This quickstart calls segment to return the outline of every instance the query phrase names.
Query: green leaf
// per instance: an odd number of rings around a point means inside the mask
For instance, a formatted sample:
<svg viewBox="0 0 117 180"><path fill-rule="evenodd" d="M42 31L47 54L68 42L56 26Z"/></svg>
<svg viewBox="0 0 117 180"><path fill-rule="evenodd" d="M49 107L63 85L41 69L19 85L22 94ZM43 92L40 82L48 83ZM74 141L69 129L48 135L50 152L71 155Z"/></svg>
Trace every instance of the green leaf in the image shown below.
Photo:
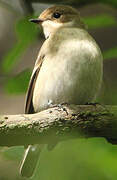
<svg viewBox="0 0 117 180"><path fill-rule="evenodd" d="M19 94L24 93L28 90L27 89L29 82L29 80L31 75L31 71L27 70L22 72L21 73L14 77L9 79L6 83L4 87L5 91L10 94Z"/></svg>
<svg viewBox="0 0 117 180"><path fill-rule="evenodd" d="M100 14L102 15L98 15L90 17L85 17L84 20L85 24L87 24L90 29L93 29L102 27L103 28L104 27L113 26L117 25L117 23L116 18L110 15L106 14Z"/></svg>
<svg viewBox="0 0 117 180"><path fill-rule="evenodd" d="M17 44L15 44L15 45L8 53L4 58L3 60L2 69L4 73L8 73L9 72L13 69L17 62L18 63L20 60L20 58L26 47L24 43L25 42L17 42Z"/></svg>
<svg viewBox="0 0 117 180"><path fill-rule="evenodd" d="M10 160L19 160L17 161L21 160L22 156L23 152L24 154L24 150L23 146L20 146L16 147L12 147L4 150L6 151L3 151L3 155L6 156L4 157Z"/></svg>
<svg viewBox="0 0 117 180"><path fill-rule="evenodd" d="M33 23L29 22L30 17L26 17L26 18L19 20L16 24L16 29L15 27L16 31L16 34L19 39L27 44L35 40L36 39L39 32L37 25L36 25Z"/></svg>
<svg viewBox="0 0 117 180"><path fill-rule="evenodd" d="M42 151L40 160L34 175L31 180L40 180L38 179L45 180L55 179L58 180L92 180L116 180L117 178L117 168L116 147L115 147L108 143L102 138L91 138L87 140L82 138L82 139L71 140L64 142L59 143L53 150L49 152L45 149ZM46 172L45 174L45 170L46 168Z"/></svg>
<svg viewBox="0 0 117 180"><path fill-rule="evenodd" d="M21 56L26 49L27 49L30 44L36 40L39 33L38 27L34 24L30 22L29 21L30 18L28 17L22 19L17 22L15 27L17 38L18 39L16 44L14 46L3 59L2 70L4 73L8 73L15 67L16 63L17 63L21 60Z"/></svg>
<svg viewBox="0 0 117 180"><path fill-rule="evenodd" d="M117 58L117 47L113 47L115 48L112 48L108 50L103 52L103 55L104 59L112 59Z"/></svg>

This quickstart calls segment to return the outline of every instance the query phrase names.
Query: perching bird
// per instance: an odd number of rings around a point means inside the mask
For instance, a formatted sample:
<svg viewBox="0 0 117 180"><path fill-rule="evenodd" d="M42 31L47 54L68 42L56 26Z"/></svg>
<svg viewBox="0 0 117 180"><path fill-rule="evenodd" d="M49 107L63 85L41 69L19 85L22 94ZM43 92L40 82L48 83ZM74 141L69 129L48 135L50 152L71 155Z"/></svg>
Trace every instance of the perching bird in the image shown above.
<svg viewBox="0 0 117 180"><path fill-rule="evenodd" d="M26 102L25 113L29 114L31 113L35 113L47 108L52 104L59 104L63 103L76 104L85 104L94 100L100 88L102 80L103 68L103 60L102 55L100 49L95 41L89 34L85 28L85 26L81 19L79 14L77 10L69 6L60 5L56 5L45 10L41 14L38 19L32 19L31 22L37 23L43 27L44 34L46 39L43 44L38 55L32 75L29 85ZM39 145L32 146L30 145L26 151L20 170L20 173L24 176L28 177L32 176L36 166L39 157L40 151Z"/></svg>

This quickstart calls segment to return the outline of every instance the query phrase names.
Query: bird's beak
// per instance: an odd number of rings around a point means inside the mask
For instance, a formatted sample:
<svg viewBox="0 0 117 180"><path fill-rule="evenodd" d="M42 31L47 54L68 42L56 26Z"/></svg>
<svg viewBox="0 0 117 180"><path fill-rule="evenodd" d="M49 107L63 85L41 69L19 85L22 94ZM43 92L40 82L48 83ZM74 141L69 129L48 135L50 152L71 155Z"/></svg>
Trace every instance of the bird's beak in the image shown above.
<svg viewBox="0 0 117 180"><path fill-rule="evenodd" d="M45 20L39 19L30 19L29 21L34 23L39 24L43 22Z"/></svg>

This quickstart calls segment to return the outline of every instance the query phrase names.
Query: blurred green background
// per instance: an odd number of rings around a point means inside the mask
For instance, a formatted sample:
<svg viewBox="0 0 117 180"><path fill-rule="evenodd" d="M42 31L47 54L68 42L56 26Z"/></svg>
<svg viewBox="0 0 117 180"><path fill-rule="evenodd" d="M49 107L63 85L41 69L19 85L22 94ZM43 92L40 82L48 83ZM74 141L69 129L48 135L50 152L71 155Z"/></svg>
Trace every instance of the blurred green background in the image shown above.
<svg viewBox="0 0 117 180"><path fill-rule="evenodd" d="M40 0L38 3L38 0L0 0L0 114L16 114L24 112L24 107L25 95L32 70L39 50L44 40L42 32L37 26L29 22L28 19L39 15L44 9L57 2L56 0ZM117 180L117 146L109 144L104 138L95 138L85 139L81 139L71 140L59 143L52 151L48 151L46 147L44 148L37 168L33 177L29 179L36 180L70 180L74 179L81 180ZM58 2L68 4L76 7L79 11L84 21L88 26L88 31L95 39L99 45L103 53L104 59L104 75L102 88L97 99L97 101L103 104L117 105L117 0L101 0L97 1L87 0L62 0ZM0 147L0 180L25 180L25 178L20 177L19 172L20 161L21 161L24 151L24 147L13 147L9 148L5 147Z"/></svg>

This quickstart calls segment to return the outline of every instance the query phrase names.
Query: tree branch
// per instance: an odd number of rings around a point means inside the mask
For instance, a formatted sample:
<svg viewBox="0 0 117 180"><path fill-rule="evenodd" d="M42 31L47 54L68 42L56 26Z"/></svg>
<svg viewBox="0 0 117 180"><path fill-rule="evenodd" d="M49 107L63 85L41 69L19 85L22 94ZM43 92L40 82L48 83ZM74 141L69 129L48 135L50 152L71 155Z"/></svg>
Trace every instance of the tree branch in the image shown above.
<svg viewBox="0 0 117 180"><path fill-rule="evenodd" d="M57 141L60 141L72 138L87 137L105 137L109 142L117 144L117 106L108 106L104 107L100 105L95 105L97 106L91 105L66 105L61 107L54 107L38 113L34 114L9 115L0 115L0 146L15 146L20 145L37 144L44 144Z"/></svg>
<svg viewBox="0 0 117 180"><path fill-rule="evenodd" d="M34 12L31 1L23 0L19 0L20 3L22 8L25 15L29 14L33 14Z"/></svg>
<svg viewBox="0 0 117 180"><path fill-rule="evenodd" d="M117 8L117 1L113 0L105 0L107 1L103 0L60 0L62 1L58 0L48 0L50 1L46 0L30 0L27 2L34 3L48 3L53 4L51 3L58 4L68 4L76 6L77 4L78 7L82 7L86 5L98 3L106 4L111 6L115 8Z"/></svg>

